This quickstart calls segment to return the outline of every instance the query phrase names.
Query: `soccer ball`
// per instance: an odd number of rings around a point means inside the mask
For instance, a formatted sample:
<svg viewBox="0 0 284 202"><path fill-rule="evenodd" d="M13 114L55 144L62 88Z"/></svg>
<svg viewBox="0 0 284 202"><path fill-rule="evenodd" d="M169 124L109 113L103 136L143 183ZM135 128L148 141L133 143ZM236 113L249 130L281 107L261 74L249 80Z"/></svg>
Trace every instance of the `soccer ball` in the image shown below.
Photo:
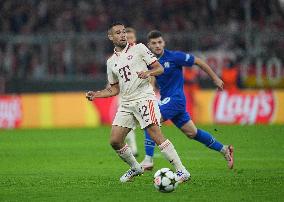
<svg viewBox="0 0 284 202"><path fill-rule="evenodd" d="M177 175L172 171L168 168L162 168L155 173L154 178L154 185L155 187L158 191L166 193L174 191L177 187L178 186Z"/></svg>

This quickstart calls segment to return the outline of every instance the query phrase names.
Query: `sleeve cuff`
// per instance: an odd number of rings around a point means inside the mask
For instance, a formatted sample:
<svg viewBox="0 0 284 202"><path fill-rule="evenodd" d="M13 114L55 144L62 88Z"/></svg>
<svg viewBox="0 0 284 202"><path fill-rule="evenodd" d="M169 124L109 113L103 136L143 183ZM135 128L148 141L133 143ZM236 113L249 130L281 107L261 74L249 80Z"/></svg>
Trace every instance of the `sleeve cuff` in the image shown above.
<svg viewBox="0 0 284 202"><path fill-rule="evenodd" d="M156 60L155 60L149 64L149 66L155 63L156 62L158 61Z"/></svg>

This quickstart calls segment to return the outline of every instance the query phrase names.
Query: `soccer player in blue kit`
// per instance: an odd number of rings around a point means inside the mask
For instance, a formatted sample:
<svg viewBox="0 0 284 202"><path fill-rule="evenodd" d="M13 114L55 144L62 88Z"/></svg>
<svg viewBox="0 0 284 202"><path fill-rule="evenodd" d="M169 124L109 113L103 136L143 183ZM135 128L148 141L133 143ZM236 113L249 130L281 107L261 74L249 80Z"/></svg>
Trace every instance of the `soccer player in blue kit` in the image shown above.
<svg viewBox="0 0 284 202"><path fill-rule="evenodd" d="M179 51L173 51L165 49L165 42L160 31L156 30L150 31L147 36L148 44L149 49L156 55L160 63L164 68L164 73L155 77L160 91L161 98L160 105L160 109L162 116L162 121L171 120L188 138L193 139L203 144L209 148L217 151L224 155L226 161L229 169L233 168L234 161L233 156L233 145L224 145L216 140L210 133L196 127L189 114L186 110L186 101L183 89L184 80L182 69L184 65L188 68L194 65L198 65L201 69L207 73L219 90L223 90L223 82L206 63L199 58L187 53ZM154 167L153 160L154 150L155 144L146 131L145 134L145 147L146 155L141 164L145 170L150 170Z"/></svg>

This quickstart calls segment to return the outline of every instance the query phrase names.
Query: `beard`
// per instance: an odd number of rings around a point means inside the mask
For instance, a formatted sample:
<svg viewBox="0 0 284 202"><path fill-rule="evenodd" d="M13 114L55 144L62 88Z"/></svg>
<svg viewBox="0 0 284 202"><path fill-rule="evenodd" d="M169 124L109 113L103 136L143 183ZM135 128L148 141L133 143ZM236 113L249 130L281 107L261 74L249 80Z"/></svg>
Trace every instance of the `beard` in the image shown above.
<svg viewBox="0 0 284 202"><path fill-rule="evenodd" d="M123 42L117 42L115 45L115 46L121 48L119 49L124 49L126 47L127 43L127 41Z"/></svg>

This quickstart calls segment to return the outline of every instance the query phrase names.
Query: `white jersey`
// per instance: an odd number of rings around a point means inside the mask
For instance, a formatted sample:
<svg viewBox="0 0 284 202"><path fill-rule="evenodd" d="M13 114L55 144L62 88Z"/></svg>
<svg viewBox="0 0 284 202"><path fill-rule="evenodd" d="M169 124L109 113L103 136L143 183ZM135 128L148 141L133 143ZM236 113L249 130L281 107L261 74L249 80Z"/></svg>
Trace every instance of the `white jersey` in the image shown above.
<svg viewBox="0 0 284 202"><path fill-rule="evenodd" d="M144 44L141 43L137 44L129 44L120 52L113 51L114 53L107 61L107 68L108 82L111 84L119 84L120 90L121 104L125 103L138 102L144 100L156 100L153 88L150 83L150 78L146 79L142 79L138 78L137 72L144 71L148 71L147 65L153 64L157 59L147 47Z"/></svg>

